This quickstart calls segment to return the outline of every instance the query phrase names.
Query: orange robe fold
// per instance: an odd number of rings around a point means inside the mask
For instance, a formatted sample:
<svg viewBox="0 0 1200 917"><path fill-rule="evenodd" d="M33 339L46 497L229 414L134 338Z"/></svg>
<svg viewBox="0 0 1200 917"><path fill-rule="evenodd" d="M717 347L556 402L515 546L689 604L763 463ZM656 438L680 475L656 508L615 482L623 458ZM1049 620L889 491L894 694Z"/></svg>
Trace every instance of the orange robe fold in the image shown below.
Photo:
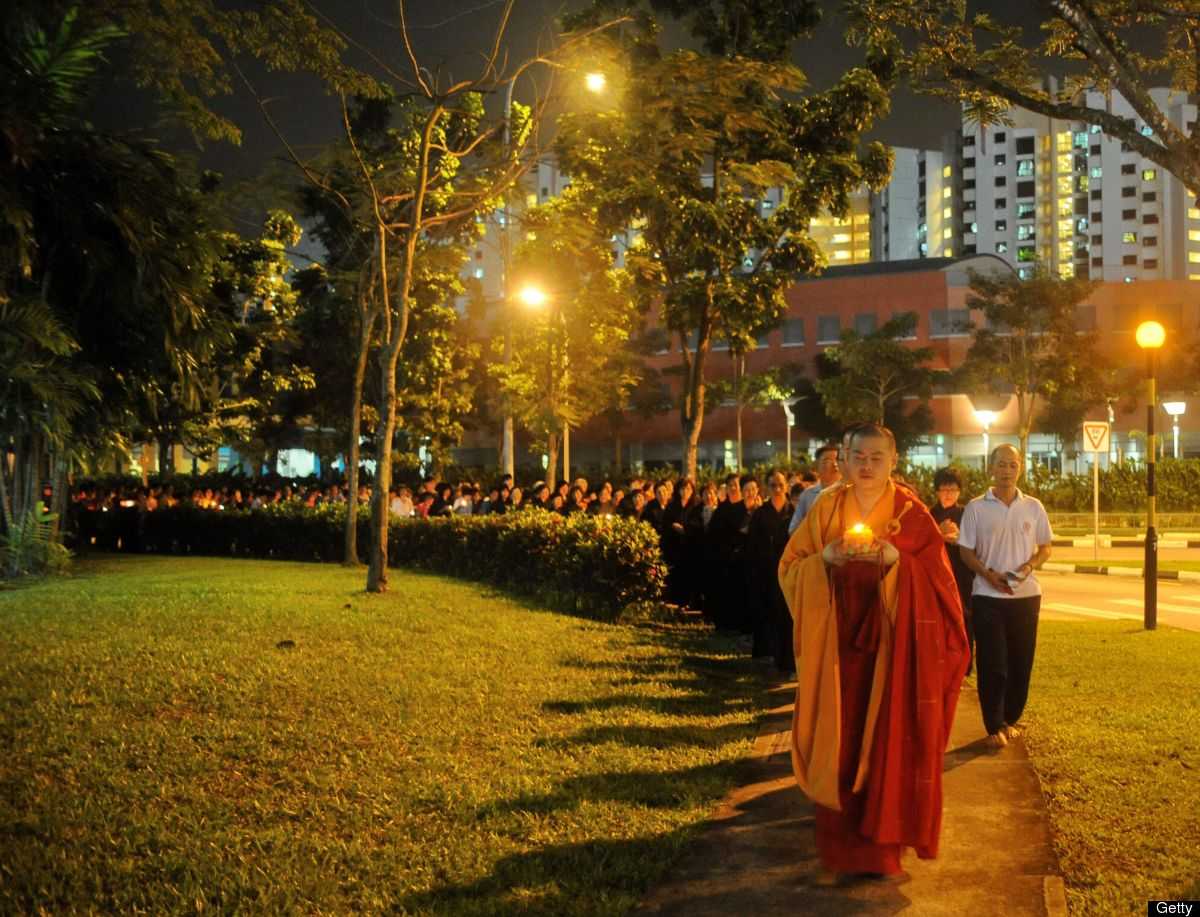
<svg viewBox="0 0 1200 917"><path fill-rule="evenodd" d="M814 803L853 822L855 836L866 844L912 846L923 859L936 856L942 809L942 760L968 658L962 608L938 530L929 513L912 492L890 483L866 521L879 536L886 533L901 557L872 588L862 591L862 566L838 575L838 588L830 588L833 577L821 559L821 550L860 517L849 486L824 492L790 540L779 565L780 584L793 618L798 683L792 734L792 760L798 784ZM875 655L843 712L842 662L862 668L862 657L848 653L848 637ZM861 596L878 606L864 617L862 608L838 608L836 594ZM843 730L843 714L856 717L862 713L861 729ZM839 620L843 631L853 621L858 634L839 633ZM845 741L859 746L843 748L843 731L853 732ZM863 870L884 871L873 867L869 857Z"/></svg>

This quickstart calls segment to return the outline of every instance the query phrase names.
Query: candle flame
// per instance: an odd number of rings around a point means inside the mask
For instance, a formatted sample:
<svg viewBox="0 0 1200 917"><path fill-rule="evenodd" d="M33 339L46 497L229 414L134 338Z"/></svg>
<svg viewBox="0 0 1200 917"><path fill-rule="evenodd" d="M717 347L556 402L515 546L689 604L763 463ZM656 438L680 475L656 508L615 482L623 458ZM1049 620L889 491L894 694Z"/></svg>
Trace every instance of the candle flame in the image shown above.
<svg viewBox="0 0 1200 917"><path fill-rule="evenodd" d="M857 523L851 527L850 532L857 534L862 533L866 531L865 525L861 523Z"/></svg>

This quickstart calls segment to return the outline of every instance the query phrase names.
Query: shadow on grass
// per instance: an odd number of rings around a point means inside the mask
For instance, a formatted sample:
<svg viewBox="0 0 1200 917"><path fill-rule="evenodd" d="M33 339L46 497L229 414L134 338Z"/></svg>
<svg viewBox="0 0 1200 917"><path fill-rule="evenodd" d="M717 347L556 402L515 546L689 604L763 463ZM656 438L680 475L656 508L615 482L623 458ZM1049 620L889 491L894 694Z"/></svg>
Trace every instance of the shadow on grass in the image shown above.
<svg viewBox="0 0 1200 917"><path fill-rule="evenodd" d="M634 906L649 885L677 855L689 838L688 831L680 830L653 837L596 841L548 846L500 858L490 874L475 881L461 884L449 883L400 899L398 913L506 914L559 916L564 914L625 911Z"/></svg>
<svg viewBox="0 0 1200 917"><path fill-rule="evenodd" d="M691 747L700 748L715 748L747 737L748 733L745 724L735 723L730 725L714 727L664 726L602 726L585 729L572 736L539 740L535 744L544 747L564 748L593 746L611 744L660 749Z"/></svg>

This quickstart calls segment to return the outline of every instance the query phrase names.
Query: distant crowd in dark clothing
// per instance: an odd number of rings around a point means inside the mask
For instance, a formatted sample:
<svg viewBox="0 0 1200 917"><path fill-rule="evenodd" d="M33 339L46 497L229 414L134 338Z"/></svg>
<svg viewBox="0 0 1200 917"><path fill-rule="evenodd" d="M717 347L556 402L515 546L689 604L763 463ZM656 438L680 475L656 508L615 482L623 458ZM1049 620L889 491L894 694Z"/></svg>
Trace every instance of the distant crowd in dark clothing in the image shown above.
<svg viewBox="0 0 1200 917"><path fill-rule="evenodd" d="M636 477L623 481L536 481L525 489L505 475L488 486L468 481L453 484L428 476L415 487L397 486L390 490L389 513L397 518L418 518L542 511L568 516L579 513L637 518L656 530L668 570L667 597L674 604L700 611L715 627L751 636L753 656L768 658L785 674L793 672L792 620L778 584L777 567L789 537L815 501L818 492L840 481L839 446L831 444L817 450L813 472L770 472L762 481L751 475L732 474L697 487L691 479L657 480ZM161 507L184 505L211 511L246 511L276 504L299 503L309 507L350 502L345 487L336 484L284 486L203 488L181 493L172 487L80 488L72 495L76 509L99 511L131 509L150 513ZM962 484L951 469L943 469L935 479L940 504L931 510L941 526L969 620L971 574L959 558L955 541L963 507L956 504ZM363 506L371 501L371 486L359 486L355 501Z"/></svg>

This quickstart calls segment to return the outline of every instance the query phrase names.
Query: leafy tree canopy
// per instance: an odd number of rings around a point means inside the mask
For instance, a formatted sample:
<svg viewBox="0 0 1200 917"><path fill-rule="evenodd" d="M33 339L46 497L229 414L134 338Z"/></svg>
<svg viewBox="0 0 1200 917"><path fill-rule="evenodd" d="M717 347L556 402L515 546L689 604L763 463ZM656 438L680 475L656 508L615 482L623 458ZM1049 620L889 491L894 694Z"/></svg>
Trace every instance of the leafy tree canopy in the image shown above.
<svg viewBox="0 0 1200 917"><path fill-rule="evenodd" d="M1019 26L1006 26L987 13L971 12L965 0L848 0L852 39L886 51L899 64L914 89L963 103L967 117L985 123L1006 123L1008 108L1016 106L1054 118L1098 125L1107 134L1176 175L1194 193L1200 193L1200 149L1194 127L1173 125L1148 92L1153 86L1169 86L1185 96L1200 92L1200 8L1191 0L1053 0L1019 3L1029 11ZM1081 90L1117 91L1131 104L1134 114L1128 117L1086 102ZM1041 85L1045 63L1069 72L1061 91L1052 94ZM1025 38L1025 25L1036 22L1043 38L1032 45Z"/></svg>

